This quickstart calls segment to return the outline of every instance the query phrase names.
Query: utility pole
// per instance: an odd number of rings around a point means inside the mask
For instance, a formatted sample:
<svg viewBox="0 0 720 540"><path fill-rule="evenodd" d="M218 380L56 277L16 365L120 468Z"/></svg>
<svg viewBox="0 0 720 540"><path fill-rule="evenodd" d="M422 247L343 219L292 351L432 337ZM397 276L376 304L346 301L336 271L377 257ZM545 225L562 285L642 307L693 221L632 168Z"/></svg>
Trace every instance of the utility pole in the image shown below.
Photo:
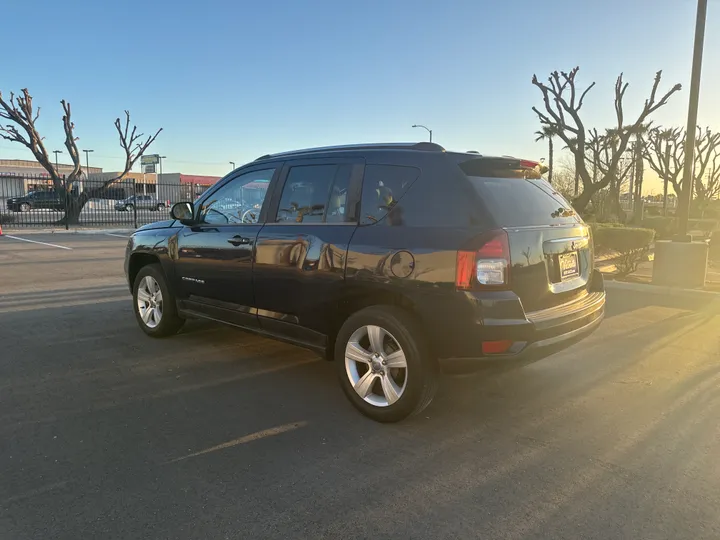
<svg viewBox="0 0 720 540"><path fill-rule="evenodd" d="M677 241L691 241L687 234L693 183L693 173L695 142L702 62L706 16L707 12L707 0L698 0L693 57L686 136L684 157L685 161L684 165L681 195L678 208L678 222Z"/></svg>

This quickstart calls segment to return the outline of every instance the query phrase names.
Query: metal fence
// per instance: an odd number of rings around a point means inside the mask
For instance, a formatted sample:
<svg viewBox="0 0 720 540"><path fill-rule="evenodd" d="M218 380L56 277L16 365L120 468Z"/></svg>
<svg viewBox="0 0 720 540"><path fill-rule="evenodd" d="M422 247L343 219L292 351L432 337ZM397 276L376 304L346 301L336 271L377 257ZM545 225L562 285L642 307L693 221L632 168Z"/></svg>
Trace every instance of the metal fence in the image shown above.
<svg viewBox="0 0 720 540"><path fill-rule="evenodd" d="M43 227L56 227L73 228L78 227L133 228L156 221L169 218L169 211L172 204L182 201L193 201L210 186L198 184L166 183L145 183L135 180L123 180L98 191L97 196L89 199L83 204L77 219L73 219L72 210L78 206L77 201L83 199L82 194L99 187L87 181L67 185L63 179L64 189L57 191L48 176L13 176L0 174L0 223L4 228Z"/></svg>

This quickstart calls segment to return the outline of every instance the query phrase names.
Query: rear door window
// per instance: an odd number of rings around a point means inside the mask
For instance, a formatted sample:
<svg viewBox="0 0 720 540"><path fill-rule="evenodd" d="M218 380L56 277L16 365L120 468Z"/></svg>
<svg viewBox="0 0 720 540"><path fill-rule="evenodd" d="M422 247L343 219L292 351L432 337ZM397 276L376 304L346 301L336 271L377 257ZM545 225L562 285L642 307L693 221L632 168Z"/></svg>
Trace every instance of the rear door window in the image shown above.
<svg viewBox="0 0 720 540"><path fill-rule="evenodd" d="M328 222L335 223L341 223L347 221L347 205L348 189L352 168L349 164L320 164L316 165L299 165L291 167L284 185L275 221L279 223L302 223L307 224Z"/></svg>
<svg viewBox="0 0 720 540"><path fill-rule="evenodd" d="M363 182L361 208L361 215L360 224L367 225L376 223L384 218L388 213L398 202L420 175L420 169L412 167L388 165L366 165Z"/></svg>

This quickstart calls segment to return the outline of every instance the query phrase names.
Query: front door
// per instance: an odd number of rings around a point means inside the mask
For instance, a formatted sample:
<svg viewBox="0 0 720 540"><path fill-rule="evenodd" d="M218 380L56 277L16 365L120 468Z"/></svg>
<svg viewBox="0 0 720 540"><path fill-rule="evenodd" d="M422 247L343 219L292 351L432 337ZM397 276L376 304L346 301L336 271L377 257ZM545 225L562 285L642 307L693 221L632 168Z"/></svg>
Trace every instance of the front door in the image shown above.
<svg viewBox="0 0 720 540"><path fill-rule="evenodd" d="M357 224L355 213L361 187L363 163L344 159L323 160L292 161L286 165L268 211L266 223L258 236L256 252L256 262L253 270L255 297L260 326L267 330L315 346L324 346L328 320L333 312L335 302L344 282L345 262L348 246Z"/></svg>
<svg viewBox="0 0 720 540"><path fill-rule="evenodd" d="M195 207L195 225L185 227L177 236L176 269L177 286L186 309L194 310L219 319L242 325L255 325L257 321L252 284L252 270L255 253L255 242L262 225L259 220L270 184L277 171L277 166L267 165L243 170L203 197Z"/></svg>

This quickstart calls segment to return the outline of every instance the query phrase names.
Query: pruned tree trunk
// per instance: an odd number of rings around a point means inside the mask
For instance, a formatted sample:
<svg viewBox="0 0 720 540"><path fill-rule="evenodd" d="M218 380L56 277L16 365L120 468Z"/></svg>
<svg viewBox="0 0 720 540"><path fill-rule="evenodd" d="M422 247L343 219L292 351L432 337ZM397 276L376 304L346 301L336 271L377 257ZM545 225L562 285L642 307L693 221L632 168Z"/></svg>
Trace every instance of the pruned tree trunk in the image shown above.
<svg viewBox="0 0 720 540"><path fill-rule="evenodd" d="M625 124L623 99L629 83L624 83L622 73L616 80L614 101L617 124L617 138L608 161L608 168L597 182L593 181L586 166L587 131L580 115L584 99L595 83L590 84L585 90L579 91L576 84L576 78L579 68L577 67L568 73L555 71L550 74L547 84L542 82L534 74L532 82L541 92L545 111L541 111L536 107L532 107L543 126L550 128L570 149L576 157L576 168L583 186L583 192L575 199L573 204L578 211L582 211L597 192L608 186L620 160L627 147L629 140L655 111L666 104L671 95L681 89L681 85L677 84L657 100L657 92L661 79L661 72L657 72L650 94L636 120L629 126Z"/></svg>
<svg viewBox="0 0 720 540"><path fill-rule="evenodd" d="M119 175L103 182L100 186L88 189L78 194L73 193L72 187L82 175L82 167L74 133L75 126L71 119L71 105L63 99L61 102L64 114L62 119L65 136L65 146L73 163L73 171L63 179L52 164L36 126L40 109L34 110L32 97L27 89L23 89L18 97L11 93L9 101L5 101L0 92L0 118L12 121L15 125L0 125L0 137L10 141L20 143L31 151L39 163L48 173L52 180L55 191L66 199L66 214L57 224L73 225L78 224L81 211L88 201L101 195L109 186L125 177L139 158L143 155L162 130L162 127L153 135L143 141L144 134L137 132L137 126L130 127L130 114L126 109L124 126L119 117L114 124L119 135L120 145L125 153L125 167Z"/></svg>

